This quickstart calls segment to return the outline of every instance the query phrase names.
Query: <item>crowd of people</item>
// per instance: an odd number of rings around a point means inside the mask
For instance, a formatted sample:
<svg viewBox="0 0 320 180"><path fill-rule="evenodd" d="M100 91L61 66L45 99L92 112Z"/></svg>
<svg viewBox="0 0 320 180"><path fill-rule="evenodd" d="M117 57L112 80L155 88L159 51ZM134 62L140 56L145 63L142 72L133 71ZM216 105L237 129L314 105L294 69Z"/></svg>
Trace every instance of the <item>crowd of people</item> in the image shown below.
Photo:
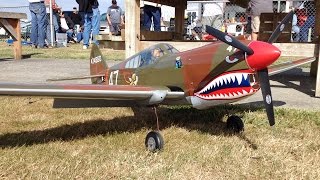
<svg viewBox="0 0 320 180"><path fill-rule="evenodd" d="M49 10L50 0L29 0L29 7L31 15L31 32L30 39L33 48L51 48L56 46L56 33L65 33L67 36L67 42L74 43L83 43L83 49L88 49L90 42L91 37L92 39L92 43L99 44L95 37L99 34L100 26L100 13L98 0L75 0L79 7L74 7L71 15L67 15L58 4L54 3L52 5L52 17L51 19ZM113 34L117 34L120 32L119 25L124 24L123 12L117 4L117 0L112 0L110 6L107 11L107 22L110 28L110 32ZM55 31L52 34L51 30Z"/></svg>
<svg viewBox="0 0 320 180"><path fill-rule="evenodd" d="M72 14L68 16L56 3L52 5L53 13L52 19L46 5L48 0L29 0L30 5L29 7L32 19L31 24L31 42L33 47L38 48L51 48L55 45L56 39L55 35L58 33L65 33L67 36L67 41L73 43L83 43L83 49L88 49L91 39L92 43L99 44L95 37L99 34L100 26L100 13L98 0L74 0L75 5L78 4L78 8L74 6ZM294 34L292 41L299 42L307 42L309 37L309 29L314 27L315 21L314 13L315 11L313 1L307 1L303 8L295 10L295 14L292 21L292 31ZM247 21L250 26L245 29L250 30L252 40L257 40L258 38L260 27L260 17L261 13L268 13L273 12L273 4L271 0L249 0L245 1L233 0L231 2L247 9L247 13L248 17ZM110 32L114 35L119 35L120 31L119 27L124 24L124 13L118 5L116 0L111 0L111 5L107 10L107 16L106 21L110 28ZM144 14L144 22L143 27L149 31L153 21L154 26L154 31L161 31L160 27L161 11L160 7L156 7L146 4L143 6ZM195 23L194 29L202 27ZM51 30L55 31L52 34Z"/></svg>
<svg viewBox="0 0 320 180"><path fill-rule="evenodd" d="M302 6L298 7L293 7L295 12L293 16L292 23L292 30L293 34L292 41L295 42L308 42L309 33L309 29L314 27L315 23L315 5L313 1L307 1L303 2ZM273 5L273 1L269 0L249 0L245 1L237 0L233 0L229 1L235 4L247 9L248 23L249 27L246 28L251 30L251 40L257 40L259 35L260 27L260 17L261 13L273 13L274 11Z"/></svg>

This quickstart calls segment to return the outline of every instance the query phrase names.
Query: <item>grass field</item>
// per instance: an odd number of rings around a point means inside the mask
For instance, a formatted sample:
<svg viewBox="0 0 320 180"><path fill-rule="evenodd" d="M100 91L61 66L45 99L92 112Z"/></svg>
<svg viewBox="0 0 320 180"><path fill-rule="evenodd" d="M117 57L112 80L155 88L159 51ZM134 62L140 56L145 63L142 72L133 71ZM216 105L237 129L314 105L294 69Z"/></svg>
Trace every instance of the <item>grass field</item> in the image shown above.
<svg viewBox="0 0 320 180"><path fill-rule="evenodd" d="M7 179L148 179L318 179L320 172L320 112L276 108L277 125L274 129L268 126L263 108L244 106L220 106L212 110L200 111L185 106L175 107L162 106L158 108L161 130L165 138L165 149L161 152L149 154L144 147L144 139L147 132L155 127L155 118L151 109L143 108L136 112L137 116L133 117L133 111L128 108L59 109L52 109L52 100L43 98L0 97L1 114L0 119L0 178ZM232 135L225 128L225 121L228 113L243 116L245 123L245 132L239 135Z"/></svg>
<svg viewBox="0 0 320 180"><path fill-rule="evenodd" d="M36 59L39 58L44 59L48 58L53 59L82 59L86 60L89 58L90 54L90 49L84 50L82 48L82 44L69 44L69 47L65 47L49 49L36 49L32 48L29 46L22 46L22 52L23 58L32 58ZM102 49L101 50L102 52L105 57L109 60L123 60L125 57L125 52L120 50ZM1 59L12 58L13 58L13 47L9 46L4 42L0 42L0 55Z"/></svg>
<svg viewBox="0 0 320 180"><path fill-rule="evenodd" d="M277 108L275 110L277 123L274 128L269 128L264 108L239 105L219 106L211 110L199 111L186 106L171 107L163 106L158 108L161 131L165 139L165 147L162 152L150 153L144 148L144 142L147 132L155 128L156 124L154 112L148 108L141 108L134 112L129 108L52 109L52 99L20 97L0 97L0 179L318 179L320 175L320 111ZM82 50L80 45L72 45L66 48L46 49L32 49L28 47L23 47L23 56L33 58L74 59L88 59L90 50ZM242 116L245 123L245 132L238 135L232 134L225 129L225 124L228 114L234 114ZM124 51L115 51L103 49L103 54L110 60L120 60L124 58ZM0 42L0 58L12 58L12 48ZM284 58L280 61L285 61L291 58Z"/></svg>

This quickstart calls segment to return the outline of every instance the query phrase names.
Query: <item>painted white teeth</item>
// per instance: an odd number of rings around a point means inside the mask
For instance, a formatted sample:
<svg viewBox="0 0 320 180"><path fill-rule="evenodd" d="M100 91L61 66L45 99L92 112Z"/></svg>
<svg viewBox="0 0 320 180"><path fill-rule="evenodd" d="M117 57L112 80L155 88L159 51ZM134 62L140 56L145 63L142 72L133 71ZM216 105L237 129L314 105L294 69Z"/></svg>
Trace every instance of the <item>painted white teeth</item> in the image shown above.
<svg viewBox="0 0 320 180"><path fill-rule="evenodd" d="M240 85L242 81L242 74L236 74L237 82L238 80L238 85Z"/></svg>
<svg viewBox="0 0 320 180"><path fill-rule="evenodd" d="M233 75L230 76L232 77L230 77L232 81L233 84L235 82L235 78L237 78Z"/></svg>
<svg viewBox="0 0 320 180"><path fill-rule="evenodd" d="M219 83L219 87L223 85L224 84L223 79L224 78L220 78Z"/></svg>
<svg viewBox="0 0 320 180"><path fill-rule="evenodd" d="M200 97L201 96L206 99L225 98L235 98L237 97L246 95L251 94L255 91L251 89L249 90L251 91L241 90L240 91L242 92L229 93L225 94L213 95L199 95L210 91L211 91L216 88L219 87L230 84L235 83L237 79L237 85L241 85L242 81L248 81L249 77L250 79L250 74L246 73L229 73L231 74L226 74L217 78L210 82L207 86L197 93Z"/></svg>
<svg viewBox="0 0 320 180"><path fill-rule="evenodd" d="M247 91L243 90L242 89L242 92L244 95L248 94Z"/></svg>
<svg viewBox="0 0 320 180"><path fill-rule="evenodd" d="M243 74L244 80L247 80L249 76L249 74Z"/></svg>

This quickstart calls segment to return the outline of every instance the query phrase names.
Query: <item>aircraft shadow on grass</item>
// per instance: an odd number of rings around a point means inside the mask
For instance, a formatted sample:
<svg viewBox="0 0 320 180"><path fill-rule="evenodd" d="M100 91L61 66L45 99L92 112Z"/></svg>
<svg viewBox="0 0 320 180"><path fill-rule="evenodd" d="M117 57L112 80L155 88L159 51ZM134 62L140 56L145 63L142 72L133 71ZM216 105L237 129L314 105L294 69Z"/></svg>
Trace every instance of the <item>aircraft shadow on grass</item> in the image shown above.
<svg viewBox="0 0 320 180"><path fill-rule="evenodd" d="M278 82L284 85L271 85L271 87L276 87L290 89L294 89L298 91L306 94L312 97L314 97L315 93L315 89L316 83L315 85L316 80L315 77L310 77L310 74L306 72L303 72L301 68L295 68L288 71L275 75L270 77L270 80ZM296 82L298 83L293 83Z"/></svg>
<svg viewBox="0 0 320 180"><path fill-rule="evenodd" d="M53 128L42 130L34 130L15 133L8 133L0 136L0 148L11 148L19 146L30 146L38 144L43 144L58 141L62 141L66 142L75 140L84 139L88 137L103 135L109 135L125 133L133 133L143 129L156 129L156 119L154 111L152 108L133 108L134 114L136 115L129 117L118 117L111 120L102 120L104 119L91 120L81 123L77 123L69 125L64 125ZM217 106L216 108L204 111L197 110L189 107L172 108L168 107L158 107L157 110L159 117L160 130L161 130L171 127L179 127L191 130L195 130L203 133L207 133L214 136L230 136L235 134L226 129L226 124L222 119L230 114L239 114L241 117L245 112L252 111L256 111L264 109L263 102L255 102L239 105L233 105ZM238 137L248 143L253 149L257 149L257 146L248 139L244 134L240 134ZM281 102L277 102L276 100L275 105L284 104Z"/></svg>

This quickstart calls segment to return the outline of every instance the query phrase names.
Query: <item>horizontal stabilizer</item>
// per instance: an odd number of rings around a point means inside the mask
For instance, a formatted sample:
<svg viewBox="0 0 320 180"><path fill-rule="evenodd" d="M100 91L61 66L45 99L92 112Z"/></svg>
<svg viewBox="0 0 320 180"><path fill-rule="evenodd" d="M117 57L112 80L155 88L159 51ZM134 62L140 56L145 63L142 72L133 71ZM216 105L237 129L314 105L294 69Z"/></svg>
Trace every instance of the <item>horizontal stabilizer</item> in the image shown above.
<svg viewBox="0 0 320 180"><path fill-rule="evenodd" d="M282 72L287 71L300 66L305 64L310 63L316 60L316 58L314 57L309 57L311 58L306 58L294 61L290 61L280 64L275 65L268 68L269 74L269 76L277 74Z"/></svg>
<svg viewBox="0 0 320 180"><path fill-rule="evenodd" d="M57 78L49 79L45 80L48 81L61 81L74 80L78 80L85 79L96 78L103 77L106 75L100 74L98 75L83 76L71 77Z"/></svg>

